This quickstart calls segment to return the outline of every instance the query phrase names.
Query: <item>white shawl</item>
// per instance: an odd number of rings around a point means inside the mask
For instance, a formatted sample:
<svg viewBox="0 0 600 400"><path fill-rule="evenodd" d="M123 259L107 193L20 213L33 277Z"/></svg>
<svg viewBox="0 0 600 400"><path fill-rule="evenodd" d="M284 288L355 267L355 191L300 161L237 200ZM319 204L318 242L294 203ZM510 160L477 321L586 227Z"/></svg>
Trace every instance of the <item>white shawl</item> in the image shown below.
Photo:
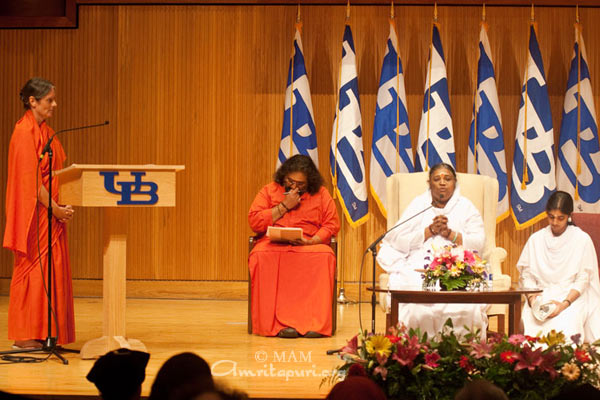
<svg viewBox="0 0 600 400"><path fill-rule="evenodd" d="M462 234L463 248L482 252L485 241L485 235L482 217L476 207L466 198L460 195L460 190L458 184L453 194L443 209L433 207L407 222L408 219L432 204L432 198L430 189L416 197L405 210L396 225L403 223L388 234L383 241L377 257L378 263L386 272L390 273L390 289L411 288L421 289L421 274L415 271L424 267L429 261L425 259L428 250L433 250L453 242L438 235L430 238L424 242L424 229L431 224L436 215L445 215L448 219L448 227L453 231Z"/></svg>

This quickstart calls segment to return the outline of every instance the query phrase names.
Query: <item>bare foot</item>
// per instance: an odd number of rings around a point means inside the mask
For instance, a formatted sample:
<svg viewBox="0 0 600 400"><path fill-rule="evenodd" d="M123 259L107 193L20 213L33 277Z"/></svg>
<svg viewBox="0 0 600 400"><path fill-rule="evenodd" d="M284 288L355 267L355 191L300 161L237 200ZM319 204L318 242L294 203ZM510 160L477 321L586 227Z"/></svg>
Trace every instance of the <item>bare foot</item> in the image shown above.
<svg viewBox="0 0 600 400"><path fill-rule="evenodd" d="M13 346L22 349L41 349L43 346L41 342L37 340L31 339L29 340L17 340L15 341Z"/></svg>

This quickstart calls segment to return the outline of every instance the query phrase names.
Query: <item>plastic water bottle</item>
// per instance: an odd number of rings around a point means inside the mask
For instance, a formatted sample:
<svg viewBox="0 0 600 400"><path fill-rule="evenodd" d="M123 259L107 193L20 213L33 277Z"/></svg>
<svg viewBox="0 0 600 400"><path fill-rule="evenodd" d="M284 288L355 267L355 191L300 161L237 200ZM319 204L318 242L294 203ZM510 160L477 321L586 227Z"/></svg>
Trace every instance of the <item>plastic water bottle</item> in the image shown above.
<svg viewBox="0 0 600 400"><path fill-rule="evenodd" d="M493 275L489 266L489 264L486 269L487 273L487 291L493 291Z"/></svg>

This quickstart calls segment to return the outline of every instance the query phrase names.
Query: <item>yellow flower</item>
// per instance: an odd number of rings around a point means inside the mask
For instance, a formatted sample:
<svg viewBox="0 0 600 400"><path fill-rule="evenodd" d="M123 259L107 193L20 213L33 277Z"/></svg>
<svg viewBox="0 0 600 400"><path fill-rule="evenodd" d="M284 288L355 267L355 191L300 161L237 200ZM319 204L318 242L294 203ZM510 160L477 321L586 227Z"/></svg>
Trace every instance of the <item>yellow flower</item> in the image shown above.
<svg viewBox="0 0 600 400"><path fill-rule="evenodd" d="M454 265L450 268L450 275L454 277L455 277L459 276L461 272L458 266Z"/></svg>
<svg viewBox="0 0 600 400"><path fill-rule="evenodd" d="M476 264L471 267L474 272L478 274L481 274L485 269L485 265L483 264Z"/></svg>
<svg viewBox="0 0 600 400"><path fill-rule="evenodd" d="M566 363L561 369L561 372L564 377L569 381L573 381L579 378L580 374L580 370L578 366L574 364L570 363Z"/></svg>
<svg viewBox="0 0 600 400"><path fill-rule="evenodd" d="M458 261L456 262L456 266L459 270L463 270L465 268L466 264L464 262Z"/></svg>
<svg viewBox="0 0 600 400"><path fill-rule="evenodd" d="M392 344L390 340L386 337L381 335L374 335L369 338L365 343L366 349L368 354L372 355L376 353L382 355L389 356L391 353Z"/></svg>
<svg viewBox="0 0 600 400"><path fill-rule="evenodd" d="M553 329L544 337L540 340L541 343L545 343L549 346L557 345L558 344L564 344L565 342L565 335L561 332L557 332Z"/></svg>

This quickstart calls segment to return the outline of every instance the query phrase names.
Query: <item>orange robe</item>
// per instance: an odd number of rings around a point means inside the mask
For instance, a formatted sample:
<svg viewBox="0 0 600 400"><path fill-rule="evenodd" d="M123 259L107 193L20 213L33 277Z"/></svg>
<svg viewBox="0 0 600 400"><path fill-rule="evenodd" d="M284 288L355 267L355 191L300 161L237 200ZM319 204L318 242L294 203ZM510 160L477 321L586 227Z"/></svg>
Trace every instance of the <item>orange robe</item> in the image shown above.
<svg viewBox="0 0 600 400"><path fill-rule="evenodd" d="M44 122L39 126L31 111L27 111L23 117L17 122L10 141L8 159L8 176L6 200L6 225L3 246L13 251L14 257L14 267L10 290L8 317L8 337L12 340L45 339L48 335L47 299L46 295L48 256L47 209L38 201L36 189L42 184L48 189L49 177L49 162L46 154L38 169L38 159L45 144L54 131ZM71 275L67 244L66 225L52 217L52 304L56 317L52 319L52 337L58 336L58 344L75 342L74 314ZM52 143L53 155L53 171L61 169L66 156L60 142L55 138ZM53 177L52 186L52 197L58 203L58 178ZM38 257L38 233L40 257Z"/></svg>
<svg viewBox="0 0 600 400"><path fill-rule="evenodd" d="M302 335L309 331L313 331L326 335L332 335L332 300L335 275L335 256L331 248L326 244L299 246L273 243L265 236L258 241L249 256L249 265L252 289L252 319L253 333L265 336L275 336L282 328L293 327ZM274 182L262 188L251 205L248 217L249 223L253 231L259 234L265 233L268 226L301 227L306 238L318 235L324 243L329 243L331 237L339 232L340 224L334 202L327 190L323 186L314 196L307 193L302 194L300 204L273 223L271 209L284 199L284 187Z"/></svg>

